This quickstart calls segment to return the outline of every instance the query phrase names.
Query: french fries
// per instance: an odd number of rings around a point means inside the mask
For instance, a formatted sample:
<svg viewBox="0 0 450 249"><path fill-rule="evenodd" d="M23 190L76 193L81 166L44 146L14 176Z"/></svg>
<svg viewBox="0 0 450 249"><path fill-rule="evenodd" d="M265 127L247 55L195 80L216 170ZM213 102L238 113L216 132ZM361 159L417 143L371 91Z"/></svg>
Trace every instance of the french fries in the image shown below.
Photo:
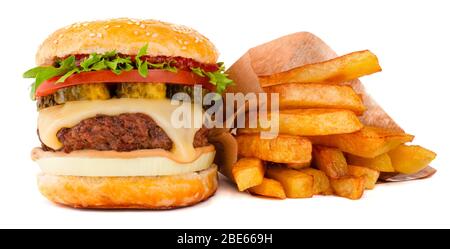
<svg viewBox="0 0 450 249"><path fill-rule="evenodd" d="M296 170L278 167L269 167L266 172L268 178L274 179L281 183L285 192L287 197L292 198L311 198L314 194L314 178L307 174L300 172Z"/></svg>
<svg viewBox="0 0 450 249"><path fill-rule="evenodd" d="M349 175L357 177L364 177L365 179L365 189L371 190L374 189L380 175L380 172L369 168L365 167L350 165L348 167L349 171Z"/></svg>
<svg viewBox="0 0 450 249"><path fill-rule="evenodd" d="M273 139L262 139L259 134L242 134L237 136L236 137L239 151L238 152L240 156L258 158L265 161L280 163L309 163L311 160L311 156L312 146L310 140L296 136L280 135Z"/></svg>
<svg viewBox="0 0 450 249"><path fill-rule="evenodd" d="M367 167L377 171L384 172L395 172L395 170L393 166L392 165L391 160L388 154L386 153L380 155L373 158L366 158L353 155L349 154L346 154L346 158L348 163L349 164Z"/></svg>
<svg viewBox="0 0 450 249"><path fill-rule="evenodd" d="M306 65L283 72L265 76L259 76L259 80L262 87L266 87L283 83L340 83L348 81L367 75L381 71L381 68L375 55L366 49L365 51L354 52L334 59L318 63Z"/></svg>
<svg viewBox="0 0 450 249"><path fill-rule="evenodd" d="M335 134L350 133L357 131L363 128L363 126L353 111L338 109L292 109L290 110L281 110L277 112L279 116L278 129L280 134L304 136L314 136ZM239 134L248 133L257 133L263 131L270 131L271 128L261 129L259 123L257 128L246 128L237 130ZM268 113L268 119L270 120L272 113Z"/></svg>
<svg viewBox="0 0 450 249"><path fill-rule="evenodd" d="M233 167L232 172L233 178L238 187L239 191L243 191L247 189L258 185L262 183L264 176L265 171L263 163L260 159L252 158L243 158L236 162Z"/></svg>
<svg viewBox="0 0 450 249"><path fill-rule="evenodd" d="M436 157L436 154L433 152L420 146L412 145L411 146L405 145L401 145L396 148L388 153L391 159L393 166L397 172L405 174L412 174L418 172L428 166L431 161Z"/></svg>
<svg viewBox="0 0 450 249"><path fill-rule="evenodd" d="M365 186L365 177L361 177L347 176L349 177L337 178L330 178L330 182L335 194L339 196L353 200L357 200L361 198L364 192Z"/></svg>
<svg viewBox="0 0 450 249"><path fill-rule="evenodd" d="M329 195L333 194L333 190L330 184L330 182L328 178L324 172L316 169L310 168L306 168L308 169L303 169L299 171L313 177L314 179L314 185L313 187L314 195Z"/></svg>
<svg viewBox="0 0 450 249"><path fill-rule="evenodd" d="M341 150L350 154L368 158L373 158L389 151L401 144L412 141L414 136L404 133L376 127L365 126L365 127L355 133L345 134L322 136L317 136L307 137L315 144L339 148Z"/></svg>
<svg viewBox="0 0 450 249"><path fill-rule="evenodd" d="M301 84L292 83L288 84L275 85L263 89L268 93L279 93L279 105L280 109L314 108L321 108L344 109L353 111L355 114L360 115L365 111L365 107L360 97L350 86L321 84Z"/></svg>
<svg viewBox="0 0 450 249"><path fill-rule="evenodd" d="M313 161L316 167L325 173L328 177L333 178L339 178L348 175L348 169L346 160L343 154L340 150L332 148L320 146L314 146L313 151L313 156L314 160Z"/></svg>
<svg viewBox="0 0 450 249"><path fill-rule="evenodd" d="M280 182L277 181L272 179L264 178L261 184L258 185L250 188L249 187L248 191L253 194L260 195L268 197L283 199L287 198L284 190L283 187Z"/></svg>
<svg viewBox="0 0 450 249"><path fill-rule="evenodd" d="M233 71L237 82L243 82L243 86L235 92L258 92L277 93L280 109L269 112L263 120L248 120L255 113L246 113L246 126L237 130L236 140L238 145L238 154L242 159L231 168L225 170L235 181L240 191L246 190L252 194L282 199L287 198L307 198L317 195L335 195L354 200L360 199L366 190L374 189L382 171L409 174L415 173L426 167L436 157L434 153L419 146L407 146L403 144L413 141L414 136L407 134L390 119L366 93L361 83L355 79L381 70L377 57L368 50L352 53L326 61L312 63L320 60L322 51L314 51L311 57L290 59L288 55L281 54L276 60L276 73L271 75L262 75L274 71L264 62L266 49L262 49L255 60L246 56L243 64L237 64ZM280 135L273 139L261 139L260 133L278 130ZM254 80L256 75L261 85L252 88L245 83ZM302 65L287 71L278 72L289 65ZM265 127L276 119L276 127ZM267 105L273 104L269 97ZM297 45L291 48L297 51ZM248 70L252 74L244 74ZM257 127L249 127L255 123ZM390 129L380 127L395 127ZM287 65L282 62L293 63Z"/></svg>

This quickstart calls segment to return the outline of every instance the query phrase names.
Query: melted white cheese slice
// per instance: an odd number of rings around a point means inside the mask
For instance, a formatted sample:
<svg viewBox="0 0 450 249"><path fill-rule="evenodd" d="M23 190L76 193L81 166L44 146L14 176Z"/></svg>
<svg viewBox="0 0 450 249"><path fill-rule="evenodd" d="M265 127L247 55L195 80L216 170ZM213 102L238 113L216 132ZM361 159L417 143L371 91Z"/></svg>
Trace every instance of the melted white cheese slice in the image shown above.
<svg viewBox="0 0 450 249"><path fill-rule="evenodd" d="M38 123L39 134L43 143L54 150L59 150L62 146L56 135L59 130L63 128L70 128L76 125L85 119L94 117L97 115L108 115L112 116L124 113L142 113L147 115L153 119L159 127L161 127L173 142L172 152L179 162L193 162L199 155L195 151L193 144L195 134L200 129L203 122L203 112L201 106L192 104L187 102L178 102L174 106L169 99L135 99L121 98L117 99L86 101L77 101L69 102L65 104L44 109L39 112ZM185 114L188 118L190 113L190 124L183 127L176 127L177 125L172 123L172 116L175 112Z"/></svg>

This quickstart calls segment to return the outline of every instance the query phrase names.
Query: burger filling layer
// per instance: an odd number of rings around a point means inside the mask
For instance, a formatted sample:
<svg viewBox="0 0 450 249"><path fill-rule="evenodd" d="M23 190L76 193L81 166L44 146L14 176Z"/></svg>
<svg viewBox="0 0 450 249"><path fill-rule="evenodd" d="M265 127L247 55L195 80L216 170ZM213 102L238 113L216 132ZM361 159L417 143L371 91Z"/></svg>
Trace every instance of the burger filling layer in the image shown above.
<svg viewBox="0 0 450 249"><path fill-rule="evenodd" d="M180 162L192 162L198 158L195 148L208 145L207 136L209 131L202 127L204 116L202 106L185 102L173 102L167 99L142 99L123 98L117 99L66 102L66 104L43 109L39 112L38 125L38 131L44 150L61 151L68 153L81 150L110 151L130 151L150 149L162 149L168 151Z"/></svg>
<svg viewBox="0 0 450 249"><path fill-rule="evenodd" d="M115 116L97 115L96 117L85 119L78 124L71 128L63 128L57 132L57 136L63 147L59 150L69 153L76 150L84 150L88 149L104 151L106 150L123 151L128 151L146 149L157 149L172 150L173 143L164 130L156 124L156 122L146 114L138 113L128 113ZM208 146L207 134L208 136L208 129L202 128L196 132L193 143L194 148ZM43 149L47 151L54 151L54 150L42 144Z"/></svg>

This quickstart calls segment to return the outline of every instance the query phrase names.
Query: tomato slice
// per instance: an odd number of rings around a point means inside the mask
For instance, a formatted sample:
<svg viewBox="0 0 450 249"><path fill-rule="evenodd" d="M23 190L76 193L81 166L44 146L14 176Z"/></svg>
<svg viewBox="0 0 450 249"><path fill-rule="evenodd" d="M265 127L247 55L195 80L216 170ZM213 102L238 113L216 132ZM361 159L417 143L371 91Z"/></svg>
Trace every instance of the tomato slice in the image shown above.
<svg viewBox="0 0 450 249"><path fill-rule="evenodd" d="M56 83L60 77L55 77L45 81L40 85L36 91L36 96L40 97L52 94L59 89L67 87L81 84L104 83L159 83L178 84L189 85L200 84L204 87L210 90L214 90L214 86L209 83L209 78L199 76L189 71L179 70L175 73L160 69L150 69L146 78L142 77L137 70L133 70L126 72L122 72L119 76L113 72L108 70L85 72L72 75L63 82L59 83Z"/></svg>

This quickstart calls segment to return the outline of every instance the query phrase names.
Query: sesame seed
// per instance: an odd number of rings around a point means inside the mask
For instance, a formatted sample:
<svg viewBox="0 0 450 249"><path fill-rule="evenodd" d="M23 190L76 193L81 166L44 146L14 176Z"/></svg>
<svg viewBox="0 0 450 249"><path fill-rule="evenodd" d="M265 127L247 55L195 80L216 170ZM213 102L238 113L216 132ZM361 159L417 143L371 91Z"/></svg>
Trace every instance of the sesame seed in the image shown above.
<svg viewBox="0 0 450 249"><path fill-rule="evenodd" d="M128 21L127 24L132 25L133 23L134 22Z"/></svg>
<svg viewBox="0 0 450 249"><path fill-rule="evenodd" d="M105 25L104 28L107 29L111 26L108 25Z"/></svg>
<svg viewBox="0 0 450 249"><path fill-rule="evenodd" d="M88 23L83 23L82 26L86 27L87 25L88 27Z"/></svg>
<svg viewBox="0 0 450 249"><path fill-rule="evenodd" d="M185 46L184 46L180 49L185 50L188 48Z"/></svg>
<svg viewBox="0 0 450 249"><path fill-rule="evenodd" d="M97 37L100 38L102 38L102 34L101 33L97 33Z"/></svg>
<svg viewBox="0 0 450 249"><path fill-rule="evenodd" d="M158 37L158 35L159 34L155 33L151 36L154 38Z"/></svg>
<svg viewBox="0 0 450 249"><path fill-rule="evenodd" d="M141 23L139 21L136 21L135 23L138 27Z"/></svg>
<svg viewBox="0 0 450 249"><path fill-rule="evenodd" d="M145 28L146 27L145 24L141 24L140 26L141 28Z"/></svg>
<svg viewBox="0 0 450 249"><path fill-rule="evenodd" d="M188 41L184 41L184 45L188 45L190 43Z"/></svg>
<svg viewBox="0 0 450 249"><path fill-rule="evenodd" d="M120 28L122 26L120 25L115 25L116 28Z"/></svg>
<svg viewBox="0 0 450 249"><path fill-rule="evenodd" d="M95 34L94 33L90 33L89 36L90 37L95 37Z"/></svg>
<svg viewBox="0 0 450 249"><path fill-rule="evenodd" d="M150 36L150 33L148 32L147 31L146 36Z"/></svg>
<svg viewBox="0 0 450 249"><path fill-rule="evenodd" d="M54 44L58 44L59 41L58 40L54 40L53 42Z"/></svg>
<svg viewBox="0 0 450 249"><path fill-rule="evenodd" d="M171 25L171 29L176 32L186 34L192 33L194 31L190 28L182 25Z"/></svg>
<svg viewBox="0 0 450 249"><path fill-rule="evenodd" d="M140 33L138 31L134 31L134 34L137 35Z"/></svg>
<svg viewBox="0 0 450 249"><path fill-rule="evenodd" d="M57 37L60 39L64 37L63 36L65 35L61 34Z"/></svg>

